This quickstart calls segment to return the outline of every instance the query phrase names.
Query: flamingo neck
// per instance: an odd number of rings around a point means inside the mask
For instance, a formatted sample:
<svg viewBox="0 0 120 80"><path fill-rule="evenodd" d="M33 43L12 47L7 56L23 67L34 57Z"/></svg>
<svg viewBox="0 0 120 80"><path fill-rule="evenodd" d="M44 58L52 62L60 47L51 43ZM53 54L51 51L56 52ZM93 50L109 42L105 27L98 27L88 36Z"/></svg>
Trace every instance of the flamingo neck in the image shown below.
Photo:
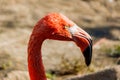
<svg viewBox="0 0 120 80"><path fill-rule="evenodd" d="M43 38L39 38L38 40L38 37L31 36L29 43L28 50L28 67L30 78L30 80L47 80L45 74L44 68L42 60L41 47L44 40Z"/></svg>

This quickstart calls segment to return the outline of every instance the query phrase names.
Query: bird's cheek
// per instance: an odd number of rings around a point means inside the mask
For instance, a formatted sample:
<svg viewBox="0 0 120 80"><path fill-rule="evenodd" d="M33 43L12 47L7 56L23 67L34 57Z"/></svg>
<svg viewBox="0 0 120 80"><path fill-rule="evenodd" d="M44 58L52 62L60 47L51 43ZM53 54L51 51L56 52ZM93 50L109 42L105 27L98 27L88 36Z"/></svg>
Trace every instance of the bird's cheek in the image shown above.
<svg viewBox="0 0 120 80"><path fill-rule="evenodd" d="M62 33L64 37L72 39L72 37L71 33L69 33L66 29L66 31Z"/></svg>

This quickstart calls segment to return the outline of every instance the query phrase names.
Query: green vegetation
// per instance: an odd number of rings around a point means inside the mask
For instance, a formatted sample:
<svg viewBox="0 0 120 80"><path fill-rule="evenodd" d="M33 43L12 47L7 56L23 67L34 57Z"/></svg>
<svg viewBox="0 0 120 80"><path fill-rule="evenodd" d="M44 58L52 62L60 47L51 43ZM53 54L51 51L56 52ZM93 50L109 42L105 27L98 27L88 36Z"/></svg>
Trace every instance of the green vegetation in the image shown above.
<svg viewBox="0 0 120 80"><path fill-rule="evenodd" d="M47 72L46 75L47 78L51 80L54 80L55 76L56 75L51 74L53 73Z"/></svg>
<svg viewBox="0 0 120 80"><path fill-rule="evenodd" d="M120 57L120 45L115 45L114 47L106 49L106 51L107 55L111 57L118 58Z"/></svg>
<svg viewBox="0 0 120 80"><path fill-rule="evenodd" d="M63 55L60 63L60 67L59 65L60 69L60 74L63 75L71 74L84 73L89 73L97 71L96 70L94 66L94 64L91 64L88 68L84 62L84 60L73 58L71 61L69 58L65 58Z"/></svg>

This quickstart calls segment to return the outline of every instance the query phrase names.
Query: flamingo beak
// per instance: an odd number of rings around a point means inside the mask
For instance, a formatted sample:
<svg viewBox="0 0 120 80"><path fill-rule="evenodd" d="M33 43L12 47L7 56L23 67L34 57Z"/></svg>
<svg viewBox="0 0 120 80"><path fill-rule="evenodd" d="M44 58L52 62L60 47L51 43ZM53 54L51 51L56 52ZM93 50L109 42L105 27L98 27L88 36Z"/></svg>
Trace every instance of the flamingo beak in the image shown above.
<svg viewBox="0 0 120 80"><path fill-rule="evenodd" d="M89 66L91 62L92 54L92 40L89 40L89 44L87 48L83 51L83 54L85 58L85 62L87 66Z"/></svg>
<svg viewBox="0 0 120 80"><path fill-rule="evenodd" d="M82 29L80 28L76 25L73 26L69 28L69 32L71 33L73 41L76 43L78 47L80 47L81 50L85 58L85 62L87 66L89 66L91 62L92 56L92 40L89 34Z"/></svg>

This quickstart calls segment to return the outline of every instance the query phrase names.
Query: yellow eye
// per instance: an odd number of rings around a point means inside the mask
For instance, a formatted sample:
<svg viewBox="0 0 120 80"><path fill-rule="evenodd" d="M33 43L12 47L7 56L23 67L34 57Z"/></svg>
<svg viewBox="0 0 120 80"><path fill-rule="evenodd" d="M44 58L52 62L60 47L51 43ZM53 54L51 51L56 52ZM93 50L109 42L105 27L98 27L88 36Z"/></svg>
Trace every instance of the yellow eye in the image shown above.
<svg viewBox="0 0 120 80"><path fill-rule="evenodd" d="M69 27L68 26L64 26L63 29L68 29Z"/></svg>

